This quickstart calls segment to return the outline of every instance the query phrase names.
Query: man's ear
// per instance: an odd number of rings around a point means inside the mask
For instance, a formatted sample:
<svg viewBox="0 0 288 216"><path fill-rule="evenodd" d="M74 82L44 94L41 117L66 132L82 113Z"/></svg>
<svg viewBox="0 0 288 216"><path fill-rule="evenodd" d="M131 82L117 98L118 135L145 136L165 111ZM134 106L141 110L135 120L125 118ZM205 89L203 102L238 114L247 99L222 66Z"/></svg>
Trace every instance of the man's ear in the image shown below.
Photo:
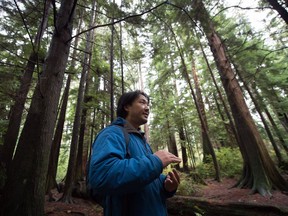
<svg viewBox="0 0 288 216"><path fill-rule="evenodd" d="M125 105L127 106L124 106L124 109L127 113L129 110L129 105Z"/></svg>

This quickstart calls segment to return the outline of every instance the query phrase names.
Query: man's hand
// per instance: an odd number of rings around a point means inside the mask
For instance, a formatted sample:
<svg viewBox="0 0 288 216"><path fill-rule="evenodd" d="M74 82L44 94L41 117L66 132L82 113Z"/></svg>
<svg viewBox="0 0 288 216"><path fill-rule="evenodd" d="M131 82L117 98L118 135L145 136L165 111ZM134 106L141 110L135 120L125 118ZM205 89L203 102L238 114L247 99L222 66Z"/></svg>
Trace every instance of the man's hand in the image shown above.
<svg viewBox="0 0 288 216"><path fill-rule="evenodd" d="M180 183L180 178L177 171L174 169L173 168L172 172L169 172L164 182L164 187L166 191L171 192L175 191L178 187Z"/></svg>
<svg viewBox="0 0 288 216"><path fill-rule="evenodd" d="M160 150L154 153L154 155L155 155L162 161L163 167L164 168L168 166L169 164L174 163L180 163L181 161L181 159L173 154L167 151L163 150Z"/></svg>

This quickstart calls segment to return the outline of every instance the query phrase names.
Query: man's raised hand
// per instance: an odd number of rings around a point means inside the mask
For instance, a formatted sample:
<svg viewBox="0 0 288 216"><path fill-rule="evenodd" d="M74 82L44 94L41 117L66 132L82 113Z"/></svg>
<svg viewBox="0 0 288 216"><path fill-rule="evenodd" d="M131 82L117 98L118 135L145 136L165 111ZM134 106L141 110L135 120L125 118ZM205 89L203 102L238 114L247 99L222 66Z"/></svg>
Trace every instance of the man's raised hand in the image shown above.
<svg viewBox="0 0 288 216"><path fill-rule="evenodd" d="M173 154L165 150L160 150L154 153L154 155L155 155L162 161L163 167L164 168L168 166L169 164L174 163L180 163L181 161L181 159Z"/></svg>

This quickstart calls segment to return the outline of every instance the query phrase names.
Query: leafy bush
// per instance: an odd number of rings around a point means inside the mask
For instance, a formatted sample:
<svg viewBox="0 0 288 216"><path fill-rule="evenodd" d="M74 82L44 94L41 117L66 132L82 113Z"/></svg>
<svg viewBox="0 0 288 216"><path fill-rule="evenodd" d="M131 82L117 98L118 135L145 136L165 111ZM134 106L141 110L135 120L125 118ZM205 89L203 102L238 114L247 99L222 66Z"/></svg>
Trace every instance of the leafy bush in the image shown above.
<svg viewBox="0 0 288 216"><path fill-rule="evenodd" d="M199 187L199 183L204 183L202 179L199 178L201 178L198 173L186 173L178 171L177 171L180 177L181 182L179 186L178 185L177 194L180 195L185 196L189 196L194 195L197 191ZM172 169L169 165L168 167L164 169L163 174L168 174L169 171L172 171Z"/></svg>
<svg viewBox="0 0 288 216"><path fill-rule="evenodd" d="M177 194L185 196L189 196L194 195L197 189L195 186L196 185L193 179L188 174L182 173L180 175L181 182L177 190Z"/></svg>
<svg viewBox="0 0 288 216"><path fill-rule="evenodd" d="M243 166L243 160L240 152L238 148L223 147L216 151L215 152L216 156L220 169L221 177L227 177L231 178L236 177L241 174ZM204 178L208 178L216 176L215 175L215 171L213 163L211 156L207 156L207 163L203 163L197 166L197 170L200 175Z"/></svg>
<svg viewBox="0 0 288 216"><path fill-rule="evenodd" d="M207 161L206 163L202 163L197 166L196 169L200 176L205 179L208 178L214 177L215 175L215 171L212 160L211 156L207 156L206 161Z"/></svg>

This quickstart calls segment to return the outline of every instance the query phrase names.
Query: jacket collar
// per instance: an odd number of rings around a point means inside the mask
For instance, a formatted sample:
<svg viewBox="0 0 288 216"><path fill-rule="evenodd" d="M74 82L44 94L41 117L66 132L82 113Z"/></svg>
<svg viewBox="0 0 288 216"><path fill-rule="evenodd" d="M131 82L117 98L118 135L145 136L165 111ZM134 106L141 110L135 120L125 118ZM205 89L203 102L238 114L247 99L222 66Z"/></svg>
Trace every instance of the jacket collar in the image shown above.
<svg viewBox="0 0 288 216"><path fill-rule="evenodd" d="M132 126L127 120L121 117L117 117L117 119L111 124L114 125L120 125L124 127L127 131L129 133L135 133L140 134L142 137L146 134L139 128L137 129Z"/></svg>

